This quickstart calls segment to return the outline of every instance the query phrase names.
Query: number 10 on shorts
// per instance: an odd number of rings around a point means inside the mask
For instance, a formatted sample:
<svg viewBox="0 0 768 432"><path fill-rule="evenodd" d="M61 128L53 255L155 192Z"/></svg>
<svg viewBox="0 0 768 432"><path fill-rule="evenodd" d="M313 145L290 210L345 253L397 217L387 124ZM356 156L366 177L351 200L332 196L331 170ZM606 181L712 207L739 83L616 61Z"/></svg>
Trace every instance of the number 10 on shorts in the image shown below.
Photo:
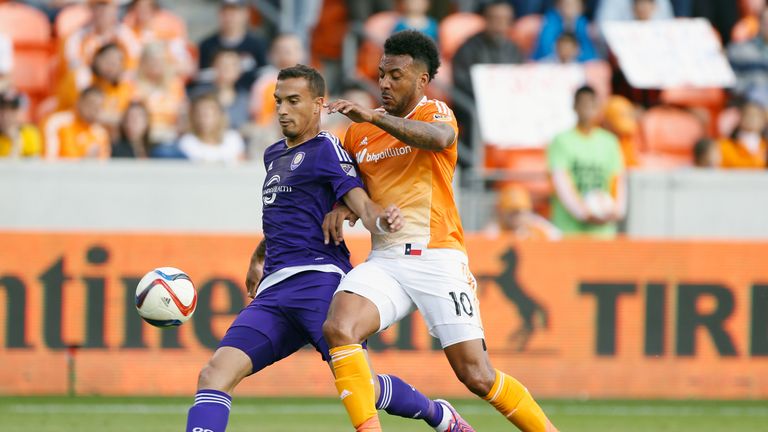
<svg viewBox="0 0 768 432"><path fill-rule="evenodd" d="M463 313L470 317L474 316L474 311L472 302L468 294L464 292L460 292L457 297L457 293L453 291L449 292L449 293L454 303L455 308L455 312L457 316L461 316L463 310Z"/></svg>

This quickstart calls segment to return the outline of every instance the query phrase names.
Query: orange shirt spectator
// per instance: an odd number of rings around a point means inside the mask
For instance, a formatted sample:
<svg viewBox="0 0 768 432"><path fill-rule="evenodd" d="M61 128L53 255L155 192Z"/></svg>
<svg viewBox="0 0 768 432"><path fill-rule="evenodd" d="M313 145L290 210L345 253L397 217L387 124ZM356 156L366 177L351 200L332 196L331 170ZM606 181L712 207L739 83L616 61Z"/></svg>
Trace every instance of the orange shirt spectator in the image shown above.
<svg viewBox="0 0 768 432"><path fill-rule="evenodd" d="M162 42L166 48L168 56L177 73L184 77L189 77L195 72L195 66L187 46L187 31L184 21L169 11L161 8L156 0L132 0L128 7L128 11L123 21L133 32L143 46L154 43Z"/></svg>
<svg viewBox="0 0 768 432"><path fill-rule="evenodd" d="M624 156L625 166L629 168L638 166L638 151L640 139L639 132L639 127L633 104L623 96L611 96L606 105L604 116L604 125L606 129L615 134L618 138L621 149Z"/></svg>
<svg viewBox="0 0 768 432"><path fill-rule="evenodd" d="M746 103L741 110L741 118L739 126L730 138L721 139L719 143L721 159L721 167L726 168L732 168L761 169L766 167L768 159L768 146L763 136L766 125L766 114L764 109L756 103Z"/></svg>
<svg viewBox="0 0 768 432"><path fill-rule="evenodd" d="M256 124L264 126L276 123L274 94L278 72L283 69L306 61L306 52L298 35L286 33L275 38L270 48L269 57L270 65L263 68L257 81L255 81L251 90L251 115Z"/></svg>
<svg viewBox="0 0 768 432"><path fill-rule="evenodd" d="M75 159L90 158L106 159L110 157L111 147L109 135L106 129L97 123L100 111L104 103L104 93L96 87L89 87L80 94L75 110L57 112L49 117L43 126L46 158L51 161L60 158L71 158Z"/></svg>
<svg viewBox="0 0 768 432"><path fill-rule="evenodd" d="M757 37L760 32L760 14L766 7L766 0L749 0L741 2L745 9L743 16L733 27L731 33L731 40L736 43L750 40Z"/></svg>
<svg viewBox="0 0 768 432"><path fill-rule="evenodd" d="M0 158L32 158L42 156L42 141L38 130L34 125L26 124L22 121L23 112L22 107L22 99L20 94L12 91L8 91L4 93L0 93Z"/></svg>
<svg viewBox="0 0 768 432"><path fill-rule="evenodd" d="M119 22L118 17L118 6L116 0L89 0L92 13L92 18L90 24L65 38L62 49L64 72L75 72L77 81L82 79L80 75L89 73L89 66L97 51L103 46L109 43L116 43L123 51L126 57L126 69L135 70L141 50L141 44L129 27Z"/></svg>
<svg viewBox="0 0 768 432"><path fill-rule="evenodd" d="M558 240L562 237L562 233L546 219L533 212L530 194L525 188L519 185L508 185L499 192L496 221L492 223L485 229L485 233L490 236L496 236L503 233L513 234L517 238L523 240Z"/></svg>
<svg viewBox="0 0 768 432"><path fill-rule="evenodd" d="M180 114L186 110L186 96L183 80L166 66L167 58L167 53L161 44L154 43L146 46L142 56L135 85L135 99L141 101L149 109L152 134L152 142L170 142L176 140Z"/></svg>
<svg viewBox="0 0 768 432"><path fill-rule="evenodd" d="M124 69L125 57L119 46L113 43L108 43L99 49L95 55L91 69L91 73L87 75L82 74L80 83L71 71L59 86L58 97L58 104L59 110L67 110L74 107L79 93L85 88L93 86L98 88L104 93L104 103L100 115L100 122L112 128L116 128L126 108L133 98L134 90L132 83L125 79L126 74Z"/></svg>

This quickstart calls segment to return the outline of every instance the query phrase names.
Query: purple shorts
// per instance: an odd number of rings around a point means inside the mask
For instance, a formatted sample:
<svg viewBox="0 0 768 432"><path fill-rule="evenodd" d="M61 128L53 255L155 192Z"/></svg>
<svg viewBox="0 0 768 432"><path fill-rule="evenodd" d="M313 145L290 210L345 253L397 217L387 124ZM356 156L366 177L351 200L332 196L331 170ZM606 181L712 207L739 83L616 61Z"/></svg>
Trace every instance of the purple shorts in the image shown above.
<svg viewBox="0 0 768 432"><path fill-rule="evenodd" d="M251 359L253 367L251 373L255 373L268 366L292 354L307 344L313 345L326 362L330 359L329 348L322 335L322 326L326 318L330 303L341 279L340 274L314 271L308 271L293 276L270 287L260 294L245 308L238 315L220 342L219 347L228 346L239 349L247 354Z"/></svg>

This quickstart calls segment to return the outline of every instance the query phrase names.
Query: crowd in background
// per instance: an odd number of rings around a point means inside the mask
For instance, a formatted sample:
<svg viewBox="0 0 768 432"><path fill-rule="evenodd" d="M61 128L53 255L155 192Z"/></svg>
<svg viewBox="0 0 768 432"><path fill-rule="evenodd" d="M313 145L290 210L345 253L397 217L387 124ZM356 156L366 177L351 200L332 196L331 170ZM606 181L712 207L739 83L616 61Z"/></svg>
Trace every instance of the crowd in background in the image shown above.
<svg viewBox="0 0 768 432"><path fill-rule="evenodd" d="M625 211L624 174L627 168L653 165L653 159L644 156L639 121L644 112L661 104L660 91L632 88L600 34L602 22L659 20L686 17L706 17L717 32L738 82L716 114L695 105L690 111L703 116L706 133L692 146L687 166L764 169L768 163L766 136L766 107L768 103L768 11L765 0L331 0L296 0L291 11L282 11L280 1L219 0L217 30L196 44L189 40L183 20L168 10L160 0L50 0L30 0L19 2L41 10L52 22L51 84L40 94L25 94L24 86L15 84L17 56L25 47L14 42L12 32L0 27L0 157L41 157L49 160L91 158L180 158L194 161L228 163L260 158L265 147L280 138L272 94L279 69L304 62L322 69L333 94L373 108L377 103L375 66L381 51L373 50L373 71L366 63L366 43L376 39L357 34L358 60L355 76L347 76L342 60L345 36L361 28L380 12L397 12L386 33L415 28L433 38L443 53L443 65L435 96L453 100L465 149L471 146L474 109L470 67L476 63L515 64L538 62L559 64L605 62L613 68L608 96L586 85L577 92L573 102L579 124L555 137L545 150L553 203L547 208L555 227L535 215L529 187L512 182L499 182L499 218L489 230L517 231L524 237L558 238L560 233L583 232L612 236ZM483 26L460 41L442 40L441 23L460 10L474 12ZM88 20L64 34L56 34L58 21L69 8L82 7L87 4ZM523 17L536 17L536 33L528 42L513 36ZM349 121L341 115L325 118L325 127L342 138ZM463 157L463 168L475 162ZM271 20L267 9L278 12Z"/></svg>

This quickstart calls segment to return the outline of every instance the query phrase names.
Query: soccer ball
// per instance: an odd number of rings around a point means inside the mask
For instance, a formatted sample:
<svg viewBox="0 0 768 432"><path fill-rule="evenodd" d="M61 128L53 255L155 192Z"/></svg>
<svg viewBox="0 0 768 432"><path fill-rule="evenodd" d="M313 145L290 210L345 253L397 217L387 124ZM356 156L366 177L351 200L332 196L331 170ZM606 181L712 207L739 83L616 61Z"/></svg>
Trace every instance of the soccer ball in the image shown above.
<svg viewBox="0 0 768 432"><path fill-rule="evenodd" d="M169 267L161 267L148 272L139 282L136 291L135 304L139 315L148 323L157 327L171 327L178 326L187 321L193 315L197 301L197 293L191 280L187 274L177 268Z"/></svg>
<svg viewBox="0 0 768 432"><path fill-rule="evenodd" d="M584 203L592 215L602 219L610 215L614 208L615 204L613 197L607 192L600 190L593 190L586 193L584 197Z"/></svg>

